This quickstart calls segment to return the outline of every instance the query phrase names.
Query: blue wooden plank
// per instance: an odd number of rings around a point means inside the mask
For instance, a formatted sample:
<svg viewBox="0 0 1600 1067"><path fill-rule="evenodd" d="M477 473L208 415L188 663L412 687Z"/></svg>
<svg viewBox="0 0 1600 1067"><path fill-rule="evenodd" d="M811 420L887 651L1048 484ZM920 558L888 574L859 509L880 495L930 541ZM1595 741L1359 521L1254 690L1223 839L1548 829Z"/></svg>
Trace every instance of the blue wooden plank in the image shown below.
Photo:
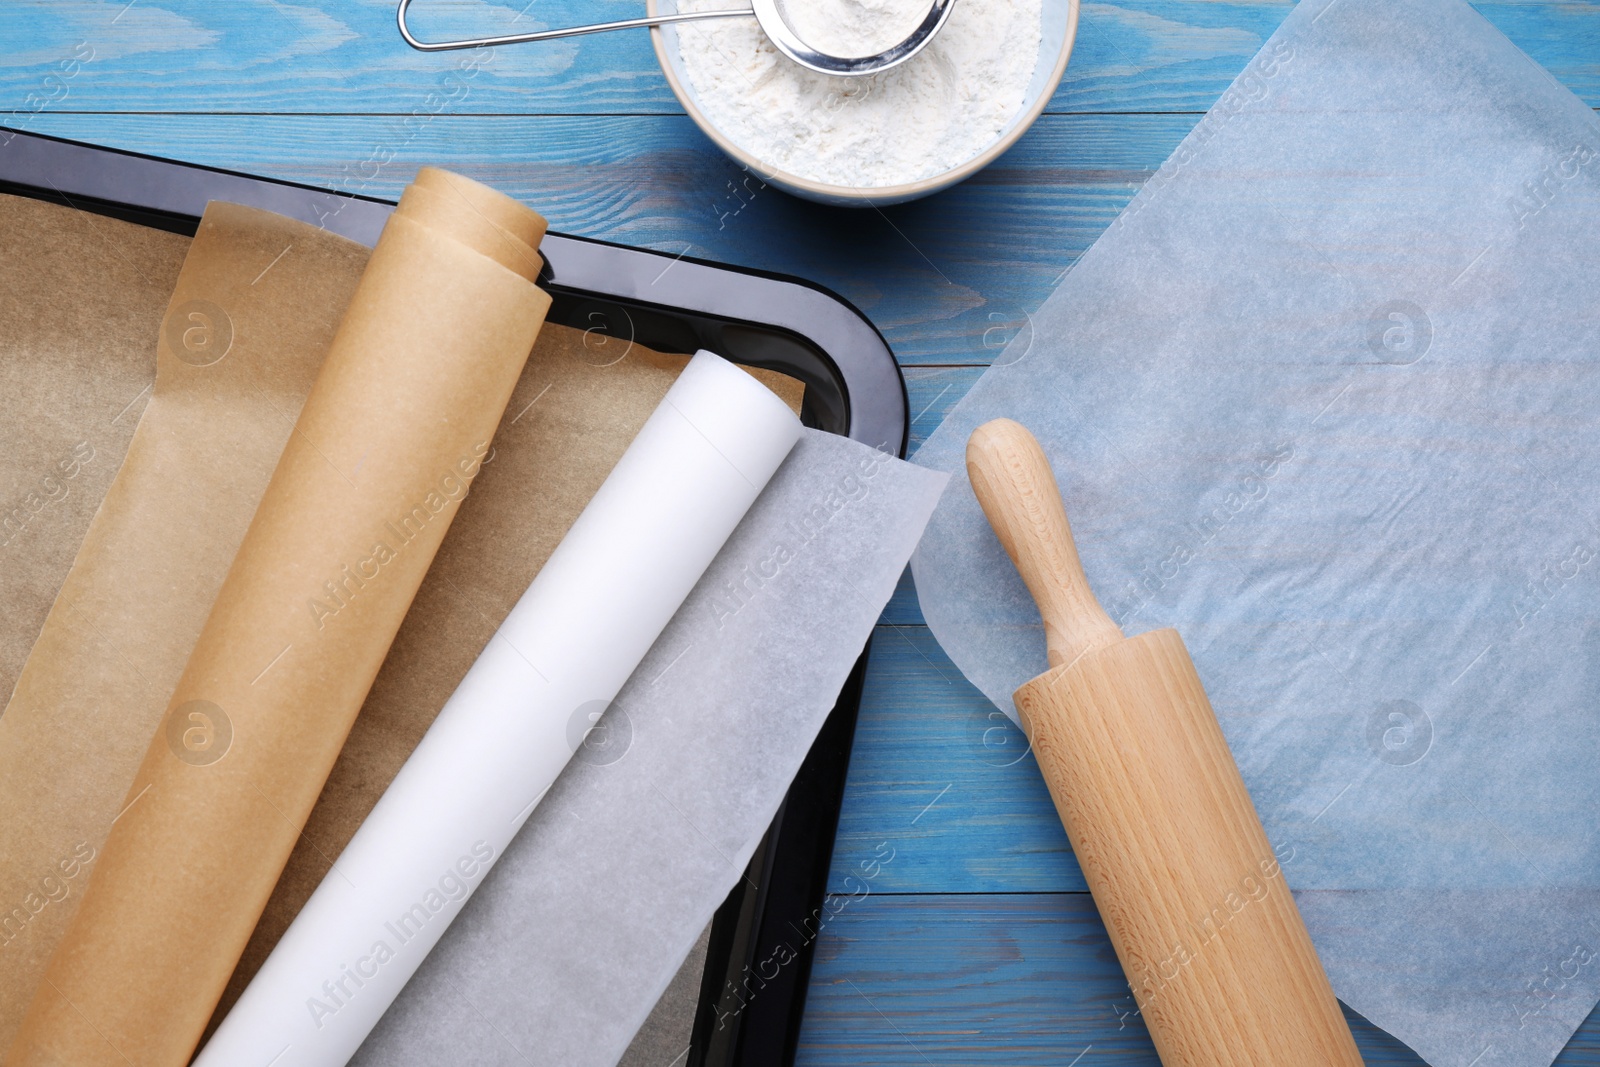
<svg viewBox="0 0 1600 1067"><path fill-rule="evenodd" d="M927 200L885 209L838 210L804 202L752 183L683 117L446 117L412 127L389 118L100 115L41 114L33 124L40 132L375 195L395 197L421 162L451 166L510 191L538 207L558 230L806 277L835 289L862 309L881 329L904 364L989 362L1010 335L1027 327L1029 316L1192 126L1194 115L1054 116L1042 120L1003 159L966 183Z"/></svg>
<svg viewBox="0 0 1600 1067"><path fill-rule="evenodd" d="M420 54L405 47L393 28L393 0L342 0L316 5L265 0L138 0L11 0L0 7L0 111L21 108L30 95L46 95L55 109L100 111L402 114L438 106L429 94L449 93L448 109L455 113L494 114L680 113L661 75L646 33L630 32L496 49L460 90L453 76L460 54ZM1211 105L1290 10L1290 0L1211 2L1192 0L1124 0L1083 4L1077 49L1050 110L1059 114L1103 111L1200 112ZM1592 105L1600 103L1600 79L1593 48L1600 12L1593 4L1498 1L1477 3L1486 16ZM643 4L602 0L495 4L473 0L426 0L416 6L416 28L427 37L512 32L621 17L639 11ZM42 80L74 55L92 55L61 93Z"/></svg>
<svg viewBox="0 0 1600 1067"><path fill-rule="evenodd" d="M0 107L10 109L41 88L41 78L71 55L90 57L52 98L52 110L165 112L334 113L410 114L415 109L456 113L682 113L661 74L646 32L617 33L472 53L463 72L464 53L420 53L404 45L395 26L393 0L343 0L315 5L262 0L138 0L26 0L0 5L0 43L7 62L0 72ZM428 0L416 5L415 30L427 39L548 29L553 18L598 21L641 12L643 4L578 0L540 6Z"/></svg>
<svg viewBox="0 0 1600 1067"><path fill-rule="evenodd" d="M864 896L858 894L830 899L831 914L818 939L796 1067L918 1065L1027 1064L1112 1063L1160 1067L1093 905L1084 893L1025 896Z"/></svg>
<svg viewBox="0 0 1600 1067"><path fill-rule="evenodd" d="M845 893L870 870L874 892L905 893L1081 892L1087 888L1023 734L958 672L926 628L880 625L875 632L829 881L830 892Z"/></svg>
<svg viewBox="0 0 1600 1067"><path fill-rule="evenodd" d="M912 1067L1038 1065L1160 1067L1091 899L1085 894L958 896L884 896L871 885L831 899L817 944L797 1067ZM1367 1067L1420 1067L1423 1061L1400 1042L1346 1010ZM1600 1017L1592 1016L1554 1063L1559 1067L1600 1066Z"/></svg>

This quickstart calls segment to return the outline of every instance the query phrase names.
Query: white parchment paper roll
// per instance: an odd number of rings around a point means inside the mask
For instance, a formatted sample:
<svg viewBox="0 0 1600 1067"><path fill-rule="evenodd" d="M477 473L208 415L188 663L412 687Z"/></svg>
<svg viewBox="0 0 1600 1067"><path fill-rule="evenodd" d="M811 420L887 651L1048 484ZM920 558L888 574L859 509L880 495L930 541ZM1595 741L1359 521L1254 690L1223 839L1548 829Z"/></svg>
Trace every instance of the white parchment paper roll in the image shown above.
<svg viewBox="0 0 1600 1067"><path fill-rule="evenodd" d="M425 737L199 1057L197 1067L273 1062L276 1067L333 1067L347 1062L432 948L655 641L801 435L799 419L765 386L721 358L702 352L692 360L444 707Z"/></svg>
<svg viewBox="0 0 1600 1067"><path fill-rule="evenodd" d="M607 712L629 727L623 758L573 759L353 1061L353 1067L613 1067L754 855L892 592L947 478L840 436L808 429ZM825 928L837 903L820 905L738 981L792 962ZM747 985L739 1000L763 994Z"/></svg>

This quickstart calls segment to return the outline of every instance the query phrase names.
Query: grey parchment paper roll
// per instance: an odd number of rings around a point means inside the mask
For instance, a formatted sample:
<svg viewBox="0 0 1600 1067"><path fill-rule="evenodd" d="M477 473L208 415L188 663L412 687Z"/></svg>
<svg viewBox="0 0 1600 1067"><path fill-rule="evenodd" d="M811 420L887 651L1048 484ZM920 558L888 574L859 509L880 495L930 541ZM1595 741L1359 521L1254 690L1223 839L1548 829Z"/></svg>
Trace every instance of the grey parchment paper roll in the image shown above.
<svg viewBox="0 0 1600 1067"><path fill-rule="evenodd" d="M543 321L550 299L532 284L537 262L530 248L522 271L479 249L475 232L459 239L426 197L396 213L378 244L179 681L68 933L57 948L6 1062L15 1066L56 1064L185 1064L255 926L431 560L490 448L489 444ZM528 210L459 178L441 185L464 198L484 221ZM527 246L511 226L492 236Z"/></svg>
<svg viewBox="0 0 1600 1067"><path fill-rule="evenodd" d="M5 381L0 422L0 483L15 487L4 540L4 633L0 647L10 699L0 719L0 1046L7 1047L89 880L96 859L282 449L368 256L368 249L280 216L227 204L211 204L192 244L186 238L29 200L0 197L0 380Z"/></svg>

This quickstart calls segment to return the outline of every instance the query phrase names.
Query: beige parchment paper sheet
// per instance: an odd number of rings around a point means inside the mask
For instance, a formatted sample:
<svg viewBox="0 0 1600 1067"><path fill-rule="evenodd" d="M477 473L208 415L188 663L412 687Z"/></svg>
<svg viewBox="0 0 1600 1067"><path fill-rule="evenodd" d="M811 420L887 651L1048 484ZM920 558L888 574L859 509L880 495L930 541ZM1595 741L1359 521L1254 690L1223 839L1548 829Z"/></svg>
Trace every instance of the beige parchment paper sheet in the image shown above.
<svg viewBox="0 0 1600 1067"><path fill-rule="evenodd" d="M547 325L513 393L492 449L418 593L223 996L212 1025L226 1012L394 775L461 677L680 371L688 357L658 354L625 339ZM30 781L52 787L59 798L48 802L19 778L0 776L0 825L37 824L27 837L39 859L17 852L17 835L0 831L0 885L26 895L28 872L41 863L51 870L84 841L96 856L166 706L166 697L131 687L123 670L109 669L102 684L127 691L118 713L71 726L75 746L37 768ZM105 300L99 289L115 281L131 322L119 343L135 354L111 395L118 410L151 384L159 319L185 239L6 197L0 205L4 233L24 235L0 262L0 280L23 271L38 233L69 249L61 270L90 299ZM30 620L7 619L0 665L13 678L60 583L78 536L106 488L120 453L101 450L83 472L100 463L100 480L73 490L82 521L54 540L56 562L35 542L4 579L7 595L39 604ZM205 494L179 495L170 522L188 535L122 545L123 554L81 552L78 567L100 566L112 587L134 586L144 570L192 566L192 540L230 521ZM52 901L15 945L0 945L0 1048L9 1042L93 863L68 880L67 907ZM62 345L77 359L70 370L10 403L15 437L42 456L53 454L26 425L70 398L86 401L80 424L99 416L84 387L105 374L115 343L82 326ZM171 663L165 688L171 691L209 607L210 596L188 606L187 622L164 622L148 610L99 618L99 643L148 641L148 653ZM326 294L336 323L368 252L311 230L267 274L292 266L295 252L327 245L299 278L308 291ZM285 220L233 207L234 229L208 253L226 264L219 275L255 278L285 245L272 246ZM13 723L0 716L0 768L48 756L69 715L57 705L35 709L35 737L8 733ZM286 289L251 291L254 329L236 331L228 361L304 314L306 303L283 297ZM329 324L294 389L286 376L262 416L280 411L277 444L282 445L333 331ZM209 580L214 594L277 456L272 455L251 492L241 488L229 500L236 528ZM217 421L262 396L258 384L237 377L205 401ZM165 278L140 259L124 279L84 252L94 242L106 257L134 256L145 245L163 251L169 260ZM0 374L31 382L40 348L0 340ZM58 674L71 675L100 646L66 639L51 654ZM172 456L216 463L213 438L202 432L169 448ZM785 376L753 371L797 410L803 387ZM0 476L25 484L37 465L13 461L10 447L0 459ZM111 522L122 508L111 495L97 522ZM92 226L109 226L113 238L95 237ZM225 291L196 288L185 300ZM0 326L23 319L13 307ZM132 279L150 280L135 293Z"/></svg>
<svg viewBox="0 0 1600 1067"><path fill-rule="evenodd" d="M0 1047L8 1046L56 945L77 908L108 833L262 493L366 258L367 249L279 217L229 205L213 205L194 240L47 204L7 197L0 204L0 314L5 325L3 476L14 494L48 493L53 478L66 498L28 517L5 546L5 628L0 654L15 687L0 721L0 924ZM59 467L63 456L79 462L76 475Z"/></svg>

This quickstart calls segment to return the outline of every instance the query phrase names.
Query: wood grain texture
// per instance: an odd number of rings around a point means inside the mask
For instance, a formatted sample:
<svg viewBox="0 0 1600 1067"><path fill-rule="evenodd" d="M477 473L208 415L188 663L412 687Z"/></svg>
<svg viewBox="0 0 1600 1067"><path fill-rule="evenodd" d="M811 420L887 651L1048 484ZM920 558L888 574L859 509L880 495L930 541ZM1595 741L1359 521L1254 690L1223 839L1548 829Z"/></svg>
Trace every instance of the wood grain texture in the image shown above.
<svg viewBox="0 0 1600 1067"><path fill-rule="evenodd" d="M1018 688L1014 699L1037 761L1165 1067L1361 1067L1360 1056L1188 652L1176 631L1168 628L1126 639L1100 605L1084 574L1056 479L1040 444L1024 426L1003 417L976 427L966 445L966 464L972 488L990 524L1040 609L1051 670Z"/></svg>
<svg viewBox="0 0 1600 1067"><path fill-rule="evenodd" d="M1015 698L1040 766L1165 1067L1358 1067L1362 1064L1322 966L1187 651L1176 631L1165 628L1094 649L1019 688Z"/></svg>
<svg viewBox="0 0 1600 1067"><path fill-rule="evenodd" d="M1047 659L1051 667L1062 667L1122 641L1124 635L1095 598L1083 571L1056 479L1040 444L1022 425L1003 417L981 425L968 437L966 464L972 488L990 524L1040 610L1046 637Z"/></svg>
<svg viewBox="0 0 1600 1067"><path fill-rule="evenodd" d="M828 902L832 915L819 937L797 1067L968 1067L1016 1064L1032 1067L1157 1067L1159 1061L1093 904L1085 894L973 895L881 895L873 884L869 893L844 893ZM1367 1067L1421 1067L1423 1061L1399 1042L1349 1010L1345 1010ZM1600 1067L1600 1041L1592 1018L1555 1061L1555 1067Z"/></svg>
<svg viewBox="0 0 1600 1067"><path fill-rule="evenodd" d="M319 4L253 0L206 3L196 0L11 0L0 7L0 37L7 59L0 71L0 106L18 107L27 94L40 91L39 76L82 43L93 49L93 58L61 104L80 111L404 114L437 106L438 94L451 94L448 107L460 114L678 114L682 111L661 77L646 33L633 31L492 50L464 94L453 91L461 53L420 54L402 46L394 26L393 0L334 0ZM1205 2L1190 0L1124 0L1083 4L1076 52L1049 109L1053 114L1107 111L1202 112L1218 97L1293 6L1288 0ZM1592 106L1600 103L1600 79L1591 46L1600 18L1593 4L1483 0L1474 6ZM490 3L473 0L427 0L416 5L413 27L426 39L525 31L626 17L643 7L623 0L567 0L559 4Z"/></svg>

